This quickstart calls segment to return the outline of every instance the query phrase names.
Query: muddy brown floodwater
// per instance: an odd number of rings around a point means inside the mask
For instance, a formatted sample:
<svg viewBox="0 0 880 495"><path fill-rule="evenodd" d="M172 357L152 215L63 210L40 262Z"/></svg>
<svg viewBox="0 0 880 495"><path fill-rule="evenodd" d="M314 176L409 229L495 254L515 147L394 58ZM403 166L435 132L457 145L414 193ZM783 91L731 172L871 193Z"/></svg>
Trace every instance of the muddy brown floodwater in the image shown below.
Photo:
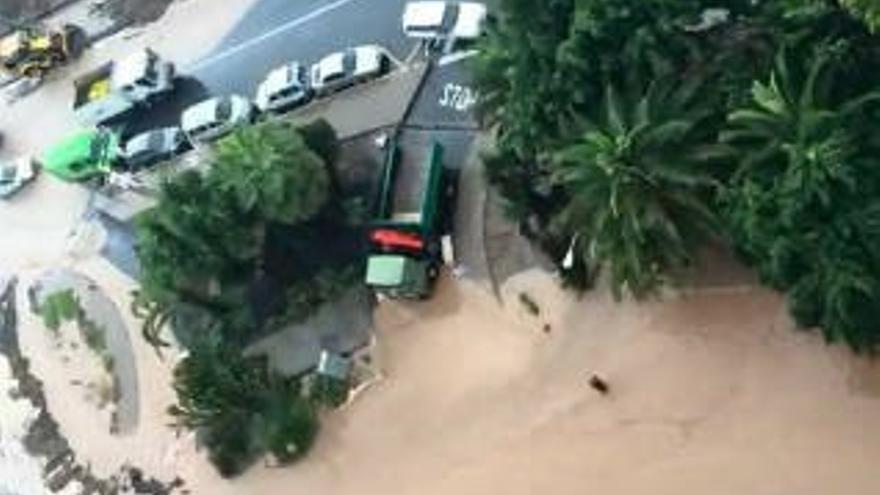
<svg viewBox="0 0 880 495"><path fill-rule="evenodd" d="M750 289L700 295L649 304L616 303L599 291L577 302L560 293L549 276L534 272L516 276L504 288L507 304L503 310L482 291L467 284L443 283L437 298L429 304L382 303L377 314L385 379L346 410L328 417L316 450L303 462L287 470L255 468L233 483L211 481L209 472L192 463L194 486L207 487L211 493L288 493L464 495L477 494L672 494L681 495L880 494L876 465L880 455L880 370L842 348L826 347L816 335L793 331L779 297L769 291ZM527 290L542 310L537 318L517 306L517 293ZM613 391L604 397L588 386L591 373L600 373ZM542 330L547 322L553 326L550 335Z"/></svg>

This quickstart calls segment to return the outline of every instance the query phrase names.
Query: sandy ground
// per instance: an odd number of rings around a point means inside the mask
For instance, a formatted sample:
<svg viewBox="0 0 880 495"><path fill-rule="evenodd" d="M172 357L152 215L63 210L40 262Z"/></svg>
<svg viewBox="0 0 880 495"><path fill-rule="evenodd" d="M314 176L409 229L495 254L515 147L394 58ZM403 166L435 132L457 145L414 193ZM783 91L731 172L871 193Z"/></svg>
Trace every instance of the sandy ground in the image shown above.
<svg viewBox="0 0 880 495"><path fill-rule="evenodd" d="M328 414L316 450L300 464L283 470L257 466L234 482L220 480L188 438L176 439L166 425L165 407L174 399L168 386L171 361L160 361L132 330L139 372L143 378L141 425L132 436L111 437L91 418L67 414L62 404L76 392L52 391L49 399L77 451L100 471L128 460L158 475L181 475L195 494L240 494L327 493L337 495L537 493L692 494L872 494L880 491L874 465L880 454L880 369L840 348L826 347L817 336L793 331L778 295L741 285L732 290L700 289L662 303L616 304L601 290L578 301L560 291L548 274L531 272L516 276L503 287L506 305L501 308L485 289L466 282L445 281L430 304L383 303L378 310L378 362L385 378L343 411ZM97 257L77 261L76 268L102 283L102 288L123 302L133 283ZM613 392L602 398L585 384L593 371L607 377ZM528 314L517 300L519 292L528 292L542 310L538 317Z"/></svg>
<svg viewBox="0 0 880 495"><path fill-rule="evenodd" d="M199 493L224 494L248 493L421 494L559 493L668 494L872 494L880 491L875 462L880 456L880 369L842 349L826 347L815 335L794 332L777 295L761 290L711 291L661 303L616 305L600 292L577 301L559 292L550 276L533 271L513 278L503 289L511 302L521 290L529 292L543 309L540 318L526 314L516 301L501 309L485 291L469 284L445 283L436 299L427 305L384 304L378 312L380 363L386 378L345 410L327 416L317 448L305 461L288 469L255 468L234 482L219 481L206 464L181 456L181 473ZM612 393L604 398L586 386L591 372L601 373L611 383ZM551 323L551 333L544 333L543 323Z"/></svg>

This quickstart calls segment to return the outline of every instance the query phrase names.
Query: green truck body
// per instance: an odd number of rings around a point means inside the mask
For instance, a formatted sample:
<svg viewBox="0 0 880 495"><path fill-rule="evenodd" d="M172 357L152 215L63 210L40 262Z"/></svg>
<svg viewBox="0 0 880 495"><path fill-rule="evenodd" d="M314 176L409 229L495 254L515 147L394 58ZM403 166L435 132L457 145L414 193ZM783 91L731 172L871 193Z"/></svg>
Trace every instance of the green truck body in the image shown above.
<svg viewBox="0 0 880 495"><path fill-rule="evenodd" d="M371 225L371 251L367 265L366 283L379 293L392 298L428 298L441 261L439 222L441 202L443 198L443 149L439 143L433 142L424 149L416 150L402 149L397 142L392 142L386 156L376 218ZM400 245L393 242L379 242L377 234L387 241L389 237L405 240L408 245Z"/></svg>
<svg viewBox="0 0 880 495"><path fill-rule="evenodd" d="M119 138L117 134L104 130L89 129L80 131L68 136L45 150L39 157L39 163L46 171L61 179L69 181L80 181L103 175L110 171L119 154Z"/></svg>

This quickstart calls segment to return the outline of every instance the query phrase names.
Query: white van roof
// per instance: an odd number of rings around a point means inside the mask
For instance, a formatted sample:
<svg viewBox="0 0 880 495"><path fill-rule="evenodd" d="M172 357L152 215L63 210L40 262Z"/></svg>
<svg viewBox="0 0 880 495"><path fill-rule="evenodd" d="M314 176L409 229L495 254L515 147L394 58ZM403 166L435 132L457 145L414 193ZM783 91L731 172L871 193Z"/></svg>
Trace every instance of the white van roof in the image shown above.
<svg viewBox="0 0 880 495"><path fill-rule="evenodd" d="M402 20L402 26L405 33L411 37L422 38L437 38L449 36L460 39L475 39L481 34L487 13L487 9L484 4L476 2L450 2L434 0L425 0L406 3ZM454 19L448 19L447 16L454 16Z"/></svg>

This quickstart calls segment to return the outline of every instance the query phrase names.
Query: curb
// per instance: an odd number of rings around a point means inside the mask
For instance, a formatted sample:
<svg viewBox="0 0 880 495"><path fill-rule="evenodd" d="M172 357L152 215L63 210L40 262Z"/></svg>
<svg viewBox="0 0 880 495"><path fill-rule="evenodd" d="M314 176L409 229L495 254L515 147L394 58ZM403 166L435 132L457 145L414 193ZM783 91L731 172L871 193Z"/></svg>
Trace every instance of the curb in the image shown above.
<svg viewBox="0 0 880 495"><path fill-rule="evenodd" d="M419 80L409 98L409 99L399 120L399 125L404 124L411 114L416 102L422 91L430 74L434 67L434 62L430 60L426 63Z"/></svg>

